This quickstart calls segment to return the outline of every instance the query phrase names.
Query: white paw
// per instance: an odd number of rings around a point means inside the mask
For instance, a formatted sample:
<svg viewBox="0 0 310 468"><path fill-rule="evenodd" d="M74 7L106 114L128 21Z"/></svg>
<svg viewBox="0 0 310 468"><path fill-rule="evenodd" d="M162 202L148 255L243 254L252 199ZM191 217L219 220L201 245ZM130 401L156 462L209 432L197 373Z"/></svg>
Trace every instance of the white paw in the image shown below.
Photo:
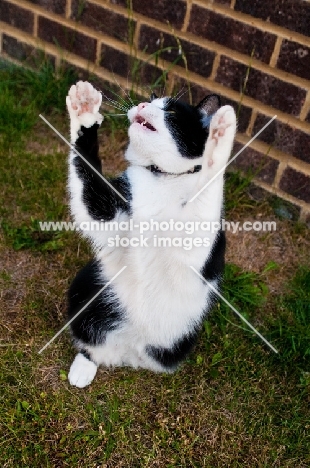
<svg viewBox="0 0 310 468"><path fill-rule="evenodd" d="M85 357L79 352L75 358L70 368L68 379L71 385L73 385L79 388L82 388L90 384L93 380L96 374L97 370L97 365Z"/></svg>
<svg viewBox="0 0 310 468"><path fill-rule="evenodd" d="M227 105L220 108L213 117L211 121L210 128L210 134L209 138L214 139L218 143L221 138L226 139L233 140L235 134L236 128L236 116L234 110L231 106Z"/></svg>
<svg viewBox="0 0 310 468"><path fill-rule="evenodd" d="M100 92L95 89L91 84L87 82L79 81L76 85L72 85L67 96L66 101L67 106L71 121L71 138L73 142L78 138L78 131L82 125L83 127L89 128L96 123L100 125L104 117L99 112L102 100L102 96Z"/></svg>
<svg viewBox="0 0 310 468"><path fill-rule="evenodd" d="M234 110L231 106L226 105L220 108L213 117L211 121L208 140L205 148L204 157L206 158L208 167L213 170L216 171L224 167L228 160L232 150L236 129L236 116Z"/></svg>

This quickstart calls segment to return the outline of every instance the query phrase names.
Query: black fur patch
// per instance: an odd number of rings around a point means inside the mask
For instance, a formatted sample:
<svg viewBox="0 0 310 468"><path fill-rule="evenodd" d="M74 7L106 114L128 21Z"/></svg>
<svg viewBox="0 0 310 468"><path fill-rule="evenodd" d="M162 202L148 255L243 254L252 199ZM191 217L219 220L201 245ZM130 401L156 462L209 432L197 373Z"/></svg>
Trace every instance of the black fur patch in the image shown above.
<svg viewBox="0 0 310 468"><path fill-rule="evenodd" d="M86 344L97 345L104 343L107 333L117 328L123 319L123 315L121 311L119 303L115 297L110 285L91 302L87 308L76 317L71 324L71 328L74 338L81 340ZM71 319L103 288L105 282L100 276L99 266L97 261L92 261L82 268L73 281L69 289L68 297L69 301L68 318Z"/></svg>
<svg viewBox="0 0 310 468"><path fill-rule="evenodd" d="M224 231L219 231L216 239L213 245L210 255L206 261L201 271L201 275L208 281L212 281L217 279L221 279L224 271L225 263L225 254L226 240Z"/></svg>
<svg viewBox="0 0 310 468"><path fill-rule="evenodd" d="M97 174L91 168L80 156L75 156L74 163L78 175L83 183L83 201L85 204L88 212L93 219L97 221L111 221L115 216L117 210L121 210L130 213L130 208L131 192L129 182L125 174L115 179L110 179L106 178L115 189L123 195L128 201L127 203ZM96 124L89 128L81 127L81 136L76 140L76 150L101 174L101 163L98 154L98 144L97 131L99 126Z"/></svg>
<svg viewBox="0 0 310 468"><path fill-rule="evenodd" d="M97 134L99 126L98 124L94 124L89 128L82 126L79 132L78 131L79 136L76 141L75 146L78 152L82 154L82 155L95 169L101 173L101 163L98 155L99 151L98 135Z"/></svg>
<svg viewBox="0 0 310 468"><path fill-rule="evenodd" d="M194 331L177 341L171 348L167 348L157 347L150 345L146 347L146 353L151 357L158 362L164 367L171 370L177 367L187 356L193 348L195 344L197 339L198 331L194 329Z"/></svg>
<svg viewBox="0 0 310 468"><path fill-rule="evenodd" d="M82 354L87 360L92 361L90 354L85 350L83 348L81 351L80 349L80 354Z"/></svg>
<svg viewBox="0 0 310 468"><path fill-rule="evenodd" d="M177 145L179 151L182 156L191 159L201 157L203 152L208 133L203 127L201 121L201 114L196 108L186 103L171 98L168 100L164 110L166 111L165 116L165 121Z"/></svg>

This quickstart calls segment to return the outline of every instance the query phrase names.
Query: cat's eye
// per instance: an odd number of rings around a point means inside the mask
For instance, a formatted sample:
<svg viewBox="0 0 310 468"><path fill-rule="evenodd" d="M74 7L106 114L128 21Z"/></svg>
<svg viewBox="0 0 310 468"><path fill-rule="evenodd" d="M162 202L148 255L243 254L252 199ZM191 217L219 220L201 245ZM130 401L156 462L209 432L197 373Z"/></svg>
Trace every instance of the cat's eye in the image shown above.
<svg viewBox="0 0 310 468"><path fill-rule="evenodd" d="M170 110L166 111L166 112L174 114L177 112L173 110L168 111Z"/></svg>

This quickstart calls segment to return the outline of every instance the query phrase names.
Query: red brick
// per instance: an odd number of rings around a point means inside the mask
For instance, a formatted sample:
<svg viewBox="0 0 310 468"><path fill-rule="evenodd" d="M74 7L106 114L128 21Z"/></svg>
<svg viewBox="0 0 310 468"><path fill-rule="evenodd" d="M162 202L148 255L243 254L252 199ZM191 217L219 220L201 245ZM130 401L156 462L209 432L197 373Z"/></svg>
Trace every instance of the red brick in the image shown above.
<svg viewBox="0 0 310 468"><path fill-rule="evenodd" d="M290 73L301 77L306 79L310 79L310 48L302 45L298 43L286 40L283 40L277 64L277 67Z"/></svg>
<svg viewBox="0 0 310 468"><path fill-rule="evenodd" d="M113 48L106 45L102 45L101 51L101 55L100 66L107 69L109 71L125 77L131 78L130 74L131 64L133 59L126 54L118 50Z"/></svg>
<svg viewBox="0 0 310 468"><path fill-rule="evenodd" d="M305 35L310 37L310 3L303 0L272 0L274 1L266 0L236 0L235 6L235 10L240 11L249 15L259 18Z"/></svg>
<svg viewBox="0 0 310 468"><path fill-rule="evenodd" d="M182 78L175 76L175 81L174 94L179 94L181 99L189 103L189 97L188 84L190 85L190 89L192 98L192 104L196 105L207 96L211 94L217 94L212 91L206 88L190 82L190 83ZM234 109L236 113L238 121L238 132L245 132L248 126L252 111L252 109L239 103L228 98L224 96L220 96L221 100L221 105L231 105Z"/></svg>
<svg viewBox="0 0 310 468"><path fill-rule="evenodd" d="M279 185L280 189L300 200L310 203L310 177L288 166L284 171Z"/></svg>
<svg viewBox="0 0 310 468"><path fill-rule="evenodd" d="M275 108L287 113L298 116L306 96L306 90L292 84L283 81L275 77L262 72L253 68L248 70L249 67L222 55L215 80L227 87L234 89L235 91L242 92L244 88L244 82L249 70L249 75L244 93L249 96Z"/></svg>
<svg viewBox="0 0 310 468"><path fill-rule="evenodd" d="M137 84L146 84L151 85L162 78L163 72L158 68L150 64L142 62L138 63L136 58L130 56L125 53L106 45L102 45L100 66L104 67L109 71L122 76L133 80ZM132 76L132 69L137 69L135 76Z"/></svg>
<svg viewBox="0 0 310 468"><path fill-rule="evenodd" d="M212 94L212 91L204 87L198 85L182 78L177 75L174 75L174 85L173 90L171 94L181 100L193 105L198 105L200 101L208 95Z"/></svg>
<svg viewBox="0 0 310 468"><path fill-rule="evenodd" d="M44 8L45 10L53 12L57 14L61 14L63 15L65 14L66 6L66 0L27 0L29 1Z"/></svg>
<svg viewBox="0 0 310 468"><path fill-rule="evenodd" d="M192 33L232 49L250 56L253 54L254 57L266 63L269 63L274 47L276 39L275 35L266 32L211 11L197 5L193 5L191 12L188 30Z"/></svg>
<svg viewBox="0 0 310 468"><path fill-rule="evenodd" d="M294 128L275 119L257 138L261 140L275 148L284 152L292 155L297 158L310 164L310 124L309 127L309 133L306 133L298 129ZM271 118L258 114L252 132L254 136Z"/></svg>
<svg viewBox="0 0 310 468"><path fill-rule="evenodd" d="M269 184L273 183L279 165L278 161L272 158L249 147L242 151L236 159L231 163L232 168L239 169L244 173L257 179ZM233 150L232 155L234 155L245 146L237 142L236 142Z"/></svg>
<svg viewBox="0 0 310 468"><path fill-rule="evenodd" d="M185 67L185 63L179 50L179 43L173 35L167 34L148 26L142 26L141 28L139 40L139 48L149 54L156 54L157 52L160 57L179 66ZM205 77L211 76L212 68L215 54L208 50L187 41L179 39L184 55L185 55L188 69Z"/></svg>
<svg viewBox="0 0 310 468"><path fill-rule="evenodd" d="M115 100L117 100L118 95L122 95L123 91L118 84L114 84L100 78L95 74L83 68L75 66L65 61L62 61L62 65L67 69L74 71L76 77L76 81L81 80L88 81L97 89L103 92L103 105L105 105L105 100L109 105L108 98Z"/></svg>
<svg viewBox="0 0 310 468"><path fill-rule="evenodd" d="M38 26L38 36L42 39L53 44L61 47L90 61L95 61L96 55L96 39L91 38L73 29L69 28L49 19L43 17L39 17Z"/></svg>
<svg viewBox="0 0 310 468"><path fill-rule="evenodd" d="M13 4L9 4L7 1L1 0L0 3L0 20L9 24L26 32L31 33L33 32L34 22L34 17L33 13L18 6Z"/></svg>
<svg viewBox="0 0 310 468"><path fill-rule="evenodd" d="M46 59L55 66L55 59L53 56L45 54L42 50L39 50L14 38L6 34L3 34L3 40L2 49L6 54L15 59L22 62L26 62L27 64L36 68L40 66Z"/></svg>
<svg viewBox="0 0 310 468"><path fill-rule="evenodd" d="M187 5L184 0L157 0L156 2L152 1L132 0L132 6L134 11L139 13L145 16L159 21L163 23L168 23L173 26L177 28L181 28L183 24L186 12ZM120 5L127 8L127 0L111 0L112 4Z"/></svg>
<svg viewBox="0 0 310 468"><path fill-rule="evenodd" d="M231 1L232 0L214 0L214 3L217 3L228 6L229 7L230 7Z"/></svg>
<svg viewBox="0 0 310 468"><path fill-rule="evenodd" d="M197 105L207 96L215 93L210 90L204 87L202 87L196 84L190 83L191 94L192 96L192 101L193 105ZM184 90L185 92L186 83L184 79Z"/></svg>
<svg viewBox="0 0 310 468"><path fill-rule="evenodd" d="M129 38L129 27L131 28L130 32L131 36L134 32L136 22L132 19L130 24L129 19L126 17L111 11L103 7L91 3L87 1L84 4L82 11L80 11L80 0L73 0L72 5L72 11L71 18L95 30L111 36L122 41L128 42L132 38Z"/></svg>
<svg viewBox="0 0 310 468"><path fill-rule="evenodd" d="M240 102L234 101L223 96L221 99L222 103L222 105L231 105L234 109L236 113L237 117L237 121L238 129L239 132L244 133L246 130L248 126L251 117L252 111L252 109L244 105L240 104Z"/></svg>

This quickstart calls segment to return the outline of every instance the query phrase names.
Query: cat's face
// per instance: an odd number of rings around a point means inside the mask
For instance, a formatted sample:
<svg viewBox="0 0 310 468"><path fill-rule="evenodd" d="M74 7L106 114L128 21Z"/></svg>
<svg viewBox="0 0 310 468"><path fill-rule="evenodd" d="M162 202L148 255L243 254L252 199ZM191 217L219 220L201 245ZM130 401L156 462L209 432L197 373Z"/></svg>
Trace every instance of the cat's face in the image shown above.
<svg viewBox="0 0 310 468"><path fill-rule="evenodd" d="M125 157L133 164L143 166L155 165L167 172L179 173L189 170L195 165L200 163L208 133L208 128L211 117L220 106L219 96L211 95L206 98L197 106L192 106L179 100L167 97L163 98L153 97L150 102L144 102L130 109L127 115L130 122L129 133L130 143Z"/></svg>

